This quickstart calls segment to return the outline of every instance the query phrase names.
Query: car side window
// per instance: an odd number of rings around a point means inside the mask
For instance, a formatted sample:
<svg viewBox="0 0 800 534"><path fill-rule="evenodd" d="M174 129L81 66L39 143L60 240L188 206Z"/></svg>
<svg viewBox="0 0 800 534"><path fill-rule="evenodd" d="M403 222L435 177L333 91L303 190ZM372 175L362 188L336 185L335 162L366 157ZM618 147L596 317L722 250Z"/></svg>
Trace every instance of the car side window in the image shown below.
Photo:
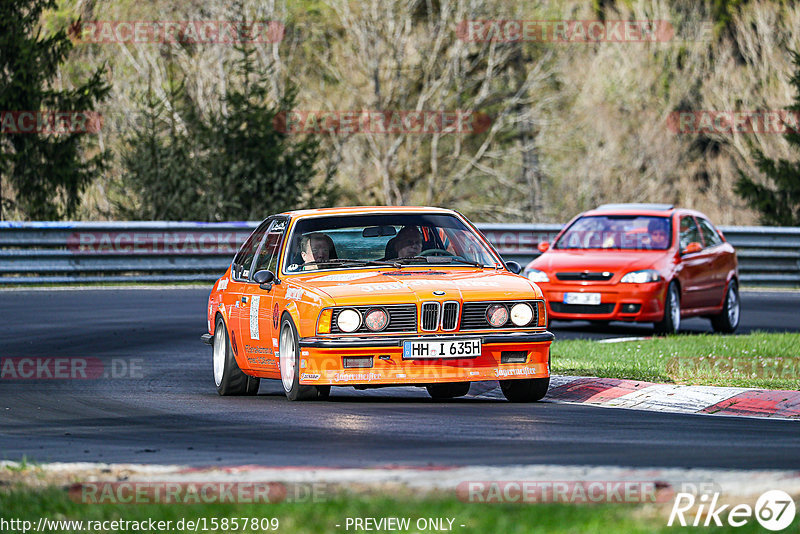
<svg viewBox="0 0 800 534"><path fill-rule="evenodd" d="M702 244L700 234L697 226L692 216L685 216L681 218L680 227L680 249L684 250L690 243L695 242Z"/></svg>
<svg viewBox="0 0 800 534"><path fill-rule="evenodd" d="M246 241L237 254L232 263L232 276L234 280L242 281L246 281L250 274L250 268L259 246L264 237L268 227L272 224L272 220L267 220L256 229Z"/></svg>
<svg viewBox="0 0 800 534"><path fill-rule="evenodd" d="M287 224L285 219L276 219L268 230L266 238L252 269L252 275L261 270L269 270L276 274L278 260L281 245Z"/></svg>
<svg viewBox="0 0 800 534"><path fill-rule="evenodd" d="M707 248L716 246L722 243L722 240L716 230L710 222L702 218L698 218L699 226Z"/></svg>

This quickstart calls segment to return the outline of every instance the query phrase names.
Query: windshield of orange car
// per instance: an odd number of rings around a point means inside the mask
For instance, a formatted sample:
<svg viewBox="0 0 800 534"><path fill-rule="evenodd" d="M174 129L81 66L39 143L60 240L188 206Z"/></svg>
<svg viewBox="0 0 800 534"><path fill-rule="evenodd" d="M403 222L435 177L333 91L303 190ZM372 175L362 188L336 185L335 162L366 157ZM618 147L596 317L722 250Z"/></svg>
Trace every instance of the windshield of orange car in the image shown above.
<svg viewBox="0 0 800 534"><path fill-rule="evenodd" d="M334 269L357 268L367 266L407 266L422 265L453 266L495 266L503 263L471 228L456 216L446 214L405 213L401 214L383 214L310 217L299 219L292 230L284 263L284 273L292 273L322 269Z"/></svg>
<svg viewBox="0 0 800 534"><path fill-rule="evenodd" d="M606 216L588 216L582 217L573 222L570 226L558 239L554 245L555 249L608 249L631 250L666 250L671 246L672 226L670 217L619 215L608 215Z"/></svg>

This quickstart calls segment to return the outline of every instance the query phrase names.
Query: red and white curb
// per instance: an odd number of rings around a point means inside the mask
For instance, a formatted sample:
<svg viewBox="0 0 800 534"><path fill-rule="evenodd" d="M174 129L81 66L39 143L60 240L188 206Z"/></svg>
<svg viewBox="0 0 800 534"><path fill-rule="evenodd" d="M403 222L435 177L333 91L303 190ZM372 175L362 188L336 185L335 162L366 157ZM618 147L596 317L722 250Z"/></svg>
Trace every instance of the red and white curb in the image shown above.
<svg viewBox="0 0 800 534"><path fill-rule="evenodd" d="M666 412L760 417L800 420L800 391L778 390L765 390L749 388L660 384L643 381L609 378L566 376L553 375L551 379L550 388L545 400L560 402L589 404L597 406ZM473 383L469 397L497 398L503 397L498 384L493 382Z"/></svg>

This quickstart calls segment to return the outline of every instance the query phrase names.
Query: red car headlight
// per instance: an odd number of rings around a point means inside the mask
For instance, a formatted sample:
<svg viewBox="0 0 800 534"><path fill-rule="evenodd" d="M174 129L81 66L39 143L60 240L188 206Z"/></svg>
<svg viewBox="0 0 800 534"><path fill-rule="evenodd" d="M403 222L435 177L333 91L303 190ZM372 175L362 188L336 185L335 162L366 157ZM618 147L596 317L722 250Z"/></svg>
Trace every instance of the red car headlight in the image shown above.
<svg viewBox="0 0 800 534"><path fill-rule="evenodd" d="M657 271L650 269L642 270L630 272L624 275L620 281L622 283L647 283L660 281L661 277Z"/></svg>

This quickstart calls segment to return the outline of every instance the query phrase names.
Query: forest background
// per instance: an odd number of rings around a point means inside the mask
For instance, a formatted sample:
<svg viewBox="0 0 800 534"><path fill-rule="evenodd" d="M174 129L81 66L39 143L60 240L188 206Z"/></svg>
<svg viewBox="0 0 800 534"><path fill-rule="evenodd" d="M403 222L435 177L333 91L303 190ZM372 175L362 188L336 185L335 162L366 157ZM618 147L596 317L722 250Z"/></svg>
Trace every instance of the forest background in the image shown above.
<svg viewBox="0 0 800 534"><path fill-rule="evenodd" d="M57 0L37 21L43 36L66 32L73 44L47 84L57 91L71 91L99 72L108 89L93 106L104 118L101 130L81 137L81 159L101 158L89 177L71 189L55 186L45 200L48 210L27 202L7 175L0 182L5 219L67 218L77 220L256 220L285 209L339 205L434 205L457 209L478 222L565 222L578 212L606 202L667 202L704 211L718 224L757 225L760 216L735 191L741 175L769 185L757 164L757 154L796 161L798 155L785 136L772 132L675 132L675 112L783 110L794 101L792 50L800 50L800 4L780 1L594 1L491 2L482 0L228 1ZM284 28L280 40L244 44L168 42L85 42L74 32L74 21L277 21ZM465 111L489 120L474 132L320 132L284 133L275 119L290 111ZM465 38L463 22L492 20L659 21L671 27L670 37L649 41L564 42L544 39L517 42Z"/></svg>

